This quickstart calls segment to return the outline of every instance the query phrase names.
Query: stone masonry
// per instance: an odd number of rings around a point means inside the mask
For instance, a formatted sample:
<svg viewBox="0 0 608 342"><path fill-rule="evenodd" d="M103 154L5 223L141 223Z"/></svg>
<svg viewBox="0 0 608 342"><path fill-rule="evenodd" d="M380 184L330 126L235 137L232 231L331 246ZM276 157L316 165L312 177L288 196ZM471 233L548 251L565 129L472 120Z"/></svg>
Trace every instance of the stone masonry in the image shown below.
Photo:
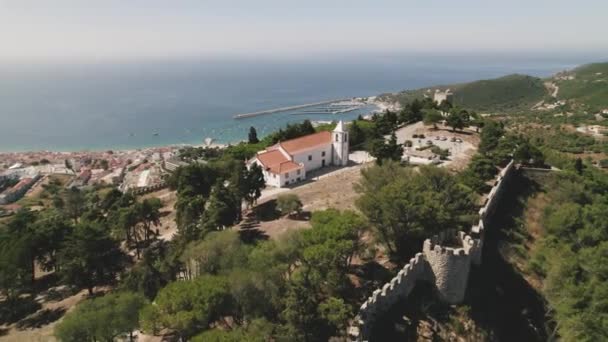
<svg viewBox="0 0 608 342"><path fill-rule="evenodd" d="M422 253L418 253L397 274L394 278L380 289L375 290L372 294L361 306L359 312L352 325L348 330L348 334L353 341L367 341L370 336L374 323L396 303L401 299L406 298L419 281L426 281L434 284L440 299L451 304L459 303L464 299L471 267L471 264L479 265L482 260L483 234L489 219L494 212L508 182L514 170L514 164L512 160L498 175L491 190L488 194L485 202L479 212L479 219L478 224L473 226L468 233L449 230L424 241ZM449 247L444 244L448 239L453 240L455 247Z"/></svg>

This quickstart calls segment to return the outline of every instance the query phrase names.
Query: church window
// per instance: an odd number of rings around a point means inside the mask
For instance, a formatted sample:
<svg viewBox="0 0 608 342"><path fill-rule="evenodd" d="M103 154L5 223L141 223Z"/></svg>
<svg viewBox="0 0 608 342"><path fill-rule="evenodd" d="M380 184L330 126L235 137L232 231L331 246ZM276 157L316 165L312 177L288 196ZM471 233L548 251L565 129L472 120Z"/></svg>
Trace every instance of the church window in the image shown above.
<svg viewBox="0 0 608 342"><path fill-rule="evenodd" d="M337 133L335 136L335 141L338 142L339 140L339 136Z"/></svg>
<svg viewBox="0 0 608 342"><path fill-rule="evenodd" d="M289 178L289 173L285 173L284 175L286 179Z"/></svg>
<svg viewBox="0 0 608 342"><path fill-rule="evenodd" d="M312 159L312 155L309 155L308 158L309 161L313 160Z"/></svg>
<svg viewBox="0 0 608 342"><path fill-rule="evenodd" d="M348 142L348 134L345 134L345 142Z"/></svg>
<svg viewBox="0 0 608 342"><path fill-rule="evenodd" d="M324 151L322 151L321 155L323 158L326 154L326 152Z"/></svg>

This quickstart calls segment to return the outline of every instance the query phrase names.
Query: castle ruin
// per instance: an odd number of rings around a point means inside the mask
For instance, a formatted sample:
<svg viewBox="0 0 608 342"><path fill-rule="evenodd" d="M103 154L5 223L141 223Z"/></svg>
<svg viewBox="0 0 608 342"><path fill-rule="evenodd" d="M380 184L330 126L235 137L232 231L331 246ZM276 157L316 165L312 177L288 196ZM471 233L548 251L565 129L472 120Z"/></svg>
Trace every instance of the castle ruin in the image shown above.
<svg viewBox="0 0 608 342"><path fill-rule="evenodd" d="M482 252L484 236L484 230L490 218L494 212L508 182L514 171L514 164L512 160L498 175L491 190L479 212L479 222L472 227L468 233L449 230L425 240L423 244L422 253L418 253L393 278L380 289L375 290L369 298L362 304L353 324L347 331L352 341L365 341L369 340L374 323L386 313L390 308L401 300L406 298L414 288L417 282L424 281L435 285L439 298L449 304L456 304L463 301L467 287L471 265L479 265L482 261ZM452 241L454 247L445 245L447 241Z"/></svg>

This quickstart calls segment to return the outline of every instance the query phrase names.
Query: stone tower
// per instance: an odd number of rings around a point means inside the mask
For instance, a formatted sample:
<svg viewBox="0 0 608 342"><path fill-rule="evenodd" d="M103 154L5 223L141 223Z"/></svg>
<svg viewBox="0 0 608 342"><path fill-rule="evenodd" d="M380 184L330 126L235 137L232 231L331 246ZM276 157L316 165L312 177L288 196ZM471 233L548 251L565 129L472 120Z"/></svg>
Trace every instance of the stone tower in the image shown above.
<svg viewBox="0 0 608 342"><path fill-rule="evenodd" d="M348 136L348 132L344 129L344 125L342 121L339 121L332 133L333 157L333 164L339 166L346 166L348 163L349 145Z"/></svg>

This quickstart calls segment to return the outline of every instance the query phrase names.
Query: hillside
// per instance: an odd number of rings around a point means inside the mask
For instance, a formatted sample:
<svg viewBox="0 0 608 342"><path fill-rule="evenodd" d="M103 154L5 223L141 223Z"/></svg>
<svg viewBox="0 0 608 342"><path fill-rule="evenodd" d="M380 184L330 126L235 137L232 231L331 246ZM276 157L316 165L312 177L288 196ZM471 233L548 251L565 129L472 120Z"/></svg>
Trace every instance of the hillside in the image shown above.
<svg viewBox="0 0 608 342"><path fill-rule="evenodd" d="M541 79L525 75L514 74L495 79L487 80L482 80L455 86L453 88L455 104L463 107L470 108L480 111L515 111L529 108L535 103L541 100L546 94L546 90Z"/></svg>
<svg viewBox="0 0 608 342"><path fill-rule="evenodd" d="M525 110L531 108L534 104L539 102L547 95L547 91L541 79L526 75L514 74L494 79L476 81L468 83L444 85L415 90L405 91L395 94L385 94L381 96L381 99L403 103L409 102L415 98L421 98L426 95L431 96L435 89L444 90L450 88L454 94L454 104L481 112L511 112Z"/></svg>
<svg viewBox="0 0 608 342"><path fill-rule="evenodd" d="M608 108L608 62L583 65L570 71L558 74L553 78L553 82L559 87L557 98L560 100L565 100L573 104L591 112L597 112Z"/></svg>

